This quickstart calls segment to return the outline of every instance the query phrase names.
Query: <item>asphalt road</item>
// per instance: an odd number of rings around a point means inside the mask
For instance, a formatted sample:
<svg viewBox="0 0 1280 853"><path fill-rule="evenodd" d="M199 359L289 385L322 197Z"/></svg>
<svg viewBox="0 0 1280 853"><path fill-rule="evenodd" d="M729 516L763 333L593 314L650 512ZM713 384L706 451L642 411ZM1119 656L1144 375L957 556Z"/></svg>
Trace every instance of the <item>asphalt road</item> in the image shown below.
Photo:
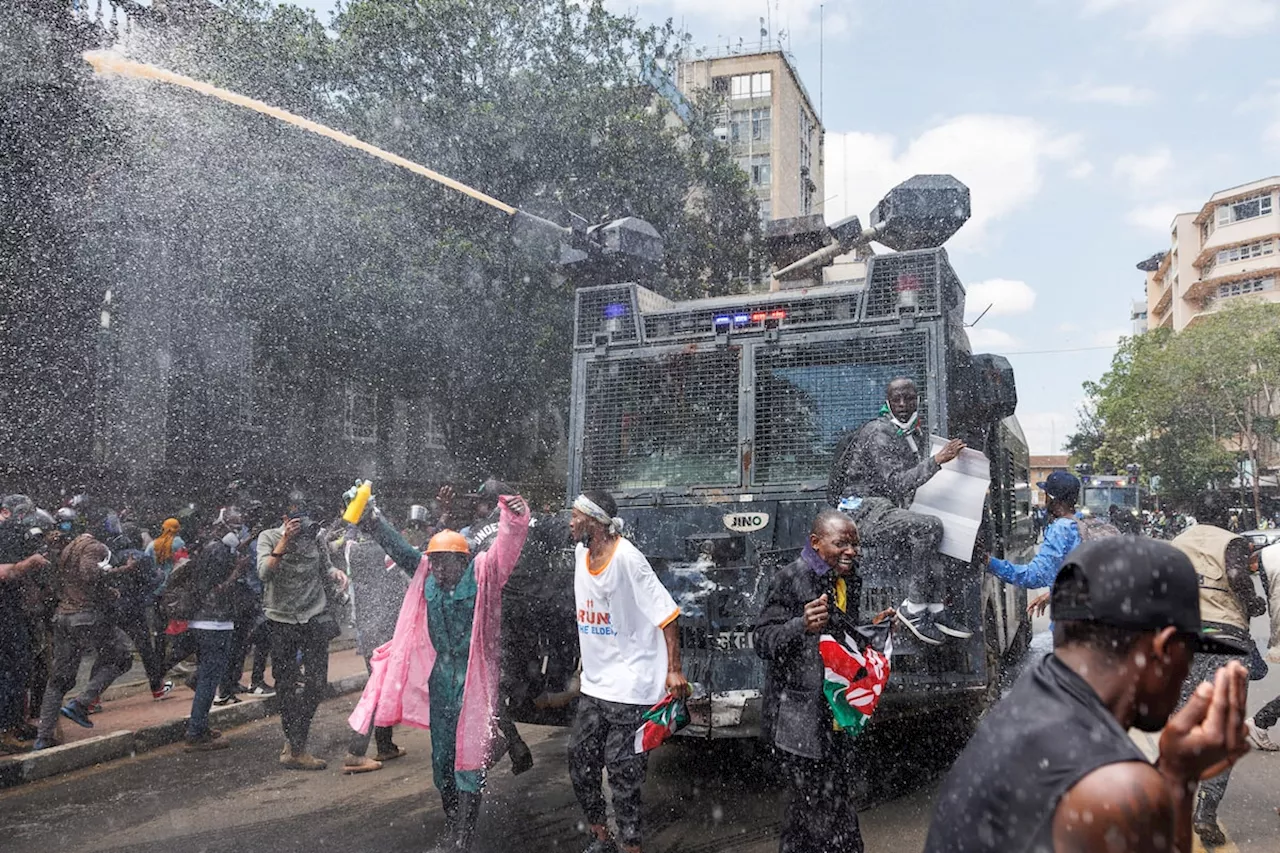
<svg viewBox="0 0 1280 853"><path fill-rule="evenodd" d="M284 770L276 761L283 741L274 717L227 733L233 748L214 753L189 755L174 747L0 793L0 849L12 853L63 851L136 851L150 853L248 853L252 851L423 851L431 848L444 821L430 778L429 737L423 731L401 730L396 739L410 754L369 775L342 776L339 767L348 734L345 719L355 697L327 701L320 711L313 732L313 751L331 760L330 770L311 773ZM784 799L766 764L745 744L687 744L662 746L652 763L645 792L648 850L660 853L762 853L775 850ZM565 766L566 731L557 728L522 727L537 760L532 771L514 778L505 762L493 771L483 807L477 853L508 851L578 851L585 843ZM922 849L940 766L939 732L919 725L893 746L868 740L872 781L863 796L863 828L868 851L913 851ZM1235 772L1220 818L1233 843L1225 852L1265 853L1280 850L1280 753L1247 756ZM1280 690L1280 668L1253 686L1251 704L1255 707Z"/></svg>

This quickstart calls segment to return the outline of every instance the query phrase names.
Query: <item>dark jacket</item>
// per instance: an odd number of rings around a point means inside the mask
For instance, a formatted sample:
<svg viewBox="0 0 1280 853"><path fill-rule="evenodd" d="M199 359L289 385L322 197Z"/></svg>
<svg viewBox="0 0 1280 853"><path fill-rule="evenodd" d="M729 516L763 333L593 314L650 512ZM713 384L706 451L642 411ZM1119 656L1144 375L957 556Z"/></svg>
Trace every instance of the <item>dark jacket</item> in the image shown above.
<svg viewBox="0 0 1280 853"><path fill-rule="evenodd" d="M195 559L193 582L197 591L197 599L200 603L191 621L235 622L235 607L232 578L236 563L234 552L219 539L214 539L205 544Z"/></svg>
<svg viewBox="0 0 1280 853"><path fill-rule="evenodd" d="M824 668L819 649L819 636L805 631L803 623L804 606L826 593L833 602L834 570L819 574L812 563L816 556L808 547L809 561L803 556L775 573L764 605L754 625L754 648L766 662L762 715L762 737L784 751L810 758L822 758L825 739L832 730L833 717L823 694ZM846 577L847 599L855 621L857 604L860 599L861 581L856 575Z"/></svg>
<svg viewBox="0 0 1280 853"><path fill-rule="evenodd" d="M837 445L827 491L828 502L835 507L842 497L850 496L887 498L902 508L909 506L916 490L938 472L940 467L929 453L931 437L919 428L911 435L918 448L913 451L906 435L899 435L897 427L883 416L864 424L857 432L846 434Z"/></svg>

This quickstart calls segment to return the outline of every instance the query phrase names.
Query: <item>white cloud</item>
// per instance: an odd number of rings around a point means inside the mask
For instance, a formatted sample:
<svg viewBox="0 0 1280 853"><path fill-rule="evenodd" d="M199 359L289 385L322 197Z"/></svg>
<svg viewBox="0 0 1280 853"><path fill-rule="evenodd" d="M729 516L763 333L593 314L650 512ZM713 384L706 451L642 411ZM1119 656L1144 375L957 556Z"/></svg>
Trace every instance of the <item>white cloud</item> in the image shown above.
<svg viewBox="0 0 1280 853"><path fill-rule="evenodd" d="M966 286L966 305L967 319L971 321L986 310L986 317L1019 315L1031 311L1034 307L1036 299L1036 292L1023 281L1003 279L991 279Z"/></svg>
<svg viewBox="0 0 1280 853"><path fill-rule="evenodd" d="M825 176L828 198L824 212L829 223L853 214L865 217L886 191L914 174L950 173L971 189L972 217L947 246L961 250L981 248L991 224L1025 206L1041 191L1048 162L1075 160L1081 145L1079 136L1058 134L1039 122L1025 117L990 114L966 114L947 120L904 144L892 135L855 132L827 134Z"/></svg>
<svg viewBox="0 0 1280 853"><path fill-rule="evenodd" d="M1162 147L1145 154L1129 154L1118 157L1113 164L1113 175L1126 180L1133 188L1143 188L1157 183L1173 170L1175 164L1172 153L1167 147Z"/></svg>
<svg viewBox="0 0 1280 853"><path fill-rule="evenodd" d="M1073 179L1078 180L1084 179L1092 175L1095 169L1093 163L1084 159L1068 169L1068 176Z"/></svg>
<svg viewBox="0 0 1280 853"><path fill-rule="evenodd" d="M1157 40L1169 45L1177 45L1209 35L1239 38L1257 36L1270 29L1280 11L1275 0L1087 0L1082 9L1083 15L1092 16L1118 11L1126 11L1143 19L1144 24L1136 34L1136 38Z"/></svg>
<svg viewBox="0 0 1280 853"><path fill-rule="evenodd" d="M1120 106L1131 106L1148 102L1155 98L1155 92L1147 88L1125 84L1095 84L1081 83L1068 89L1064 94L1067 100L1076 103L1093 103Z"/></svg>
<svg viewBox="0 0 1280 853"><path fill-rule="evenodd" d="M1159 232L1167 237L1174 219L1178 214L1199 209L1199 205L1194 202L1187 202L1166 202L1141 205L1130 210L1126 216L1126 222L1131 225L1148 230Z"/></svg>
<svg viewBox="0 0 1280 853"><path fill-rule="evenodd" d="M1021 342L1017 338L1002 330L980 326L967 329L967 332L973 352L1006 352L1015 350L1021 346Z"/></svg>

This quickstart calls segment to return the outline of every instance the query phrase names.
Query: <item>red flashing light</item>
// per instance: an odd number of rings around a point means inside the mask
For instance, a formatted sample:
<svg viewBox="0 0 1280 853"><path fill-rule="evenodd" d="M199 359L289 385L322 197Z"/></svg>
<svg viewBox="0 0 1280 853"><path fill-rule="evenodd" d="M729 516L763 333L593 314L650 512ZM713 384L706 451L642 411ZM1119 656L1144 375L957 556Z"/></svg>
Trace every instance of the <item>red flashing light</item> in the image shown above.
<svg viewBox="0 0 1280 853"><path fill-rule="evenodd" d="M774 310L769 315L769 319L776 320L786 319L787 314L785 310Z"/></svg>
<svg viewBox="0 0 1280 853"><path fill-rule="evenodd" d="M751 322L756 323L763 321L768 318L766 312L755 312L751 314Z"/></svg>
<svg viewBox="0 0 1280 853"><path fill-rule="evenodd" d="M756 323L764 322L770 320L782 320L786 318L787 314L785 310L779 309L766 312L765 311L755 312L751 314L751 322Z"/></svg>

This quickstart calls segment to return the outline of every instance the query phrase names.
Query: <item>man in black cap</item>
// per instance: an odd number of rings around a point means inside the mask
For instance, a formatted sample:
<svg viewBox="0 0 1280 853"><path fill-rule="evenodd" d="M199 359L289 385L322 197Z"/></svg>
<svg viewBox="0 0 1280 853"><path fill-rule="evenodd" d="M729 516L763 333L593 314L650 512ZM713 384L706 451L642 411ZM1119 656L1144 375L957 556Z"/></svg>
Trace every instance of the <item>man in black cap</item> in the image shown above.
<svg viewBox="0 0 1280 853"><path fill-rule="evenodd" d="M990 711L944 781L937 798L924 853L1020 851L1112 851L1116 853L1188 853L1192 848L1192 811L1198 783L1227 769L1249 750L1245 724L1247 671L1235 660L1195 687L1189 703L1172 715L1195 652L1240 653L1240 644L1232 637L1202 632L1195 568L1185 554L1166 543L1134 537L1110 537L1082 544L1066 560L1052 588L1055 651L1040 662ZM1132 726L1150 732L1161 731L1159 764L1151 764L1126 733Z"/></svg>
<svg viewBox="0 0 1280 853"><path fill-rule="evenodd" d="M1072 474L1062 471L1054 471L1044 481L1037 484L1047 495L1047 512L1051 521L1045 530L1043 541L1034 558L1028 564L1014 564L1007 560L990 557L988 563L991 572L1006 582L1027 589L1037 589L1050 586L1067 556L1082 540L1075 515L1081 482Z"/></svg>

